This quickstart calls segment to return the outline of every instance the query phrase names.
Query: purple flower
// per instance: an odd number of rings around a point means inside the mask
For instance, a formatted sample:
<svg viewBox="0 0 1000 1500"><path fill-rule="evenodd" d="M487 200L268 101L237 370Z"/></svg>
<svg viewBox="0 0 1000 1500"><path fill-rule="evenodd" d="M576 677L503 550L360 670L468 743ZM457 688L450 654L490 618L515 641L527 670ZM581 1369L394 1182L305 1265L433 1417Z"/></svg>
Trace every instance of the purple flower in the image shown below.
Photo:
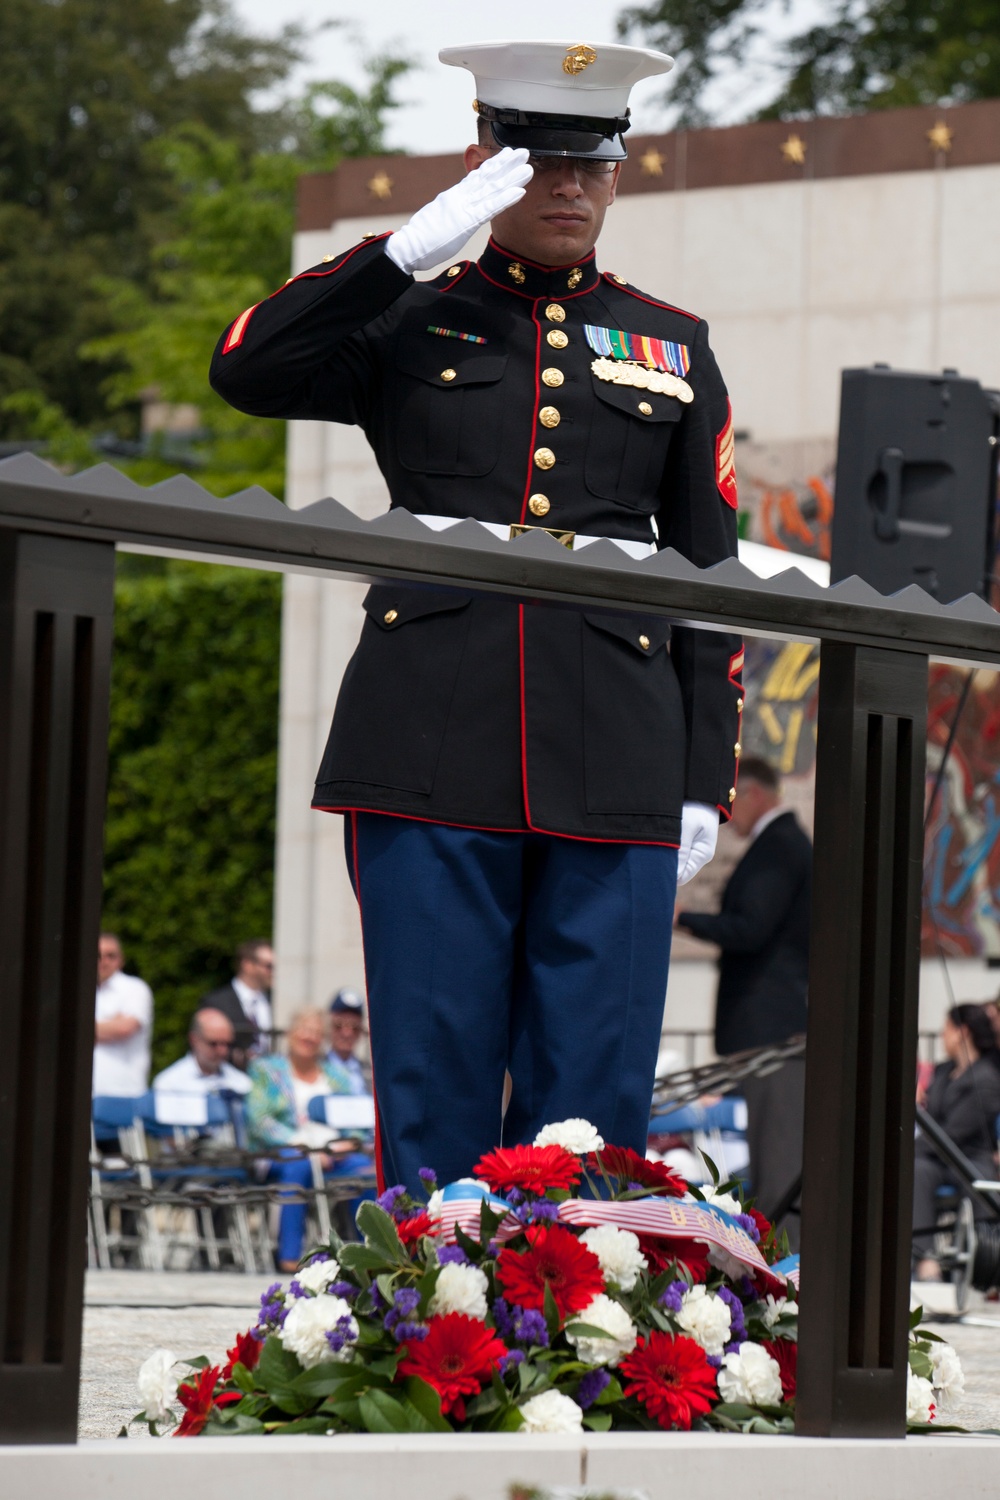
<svg viewBox="0 0 1000 1500"><path fill-rule="evenodd" d="M736 1223L745 1230L754 1243L759 1243L760 1239L760 1234L758 1226L750 1215L740 1213L733 1216Z"/></svg>
<svg viewBox="0 0 1000 1500"><path fill-rule="evenodd" d="M427 1337L430 1330L426 1324L417 1322L413 1323L405 1322L400 1322L396 1328L394 1336L398 1344L415 1341L421 1341Z"/></svg>
<svg viewBox="0 0 1000 1500"><path fill-rule="evenodd" d="M293 1297L298 1298L305 1296L306 1293L297 1279L293 1278L289 1284L289 1291Z"/></svg>
<svg viewBox="0 0 1000 1500"><path fill-rule="evenodd" d="M706 1355L707 1363L719 1370L722 1366L722 1356Z"/></svg>
<svg viewBox="0 0 1000 1500"><path fill-rule="evenodd" d="M506 1374L515 1368L524 1361L525 1355L523 1351L519 1350L512 1350L499 1361L499 1369L501 1374Z"/></svg>
<svg viewBox="0 0 1000 1500"><path fill-rule="evenodd" d="M359 1289L351 1283L346 1281L336 1281L327 1288L329 1294L339 1296L349 1300L353 1300L358 1295Z"/></svg>
<svg viewBox="0 0 1000 1500"><path fill-rule="evenodd" d="M689 1289L687 1283L682 1280L676 1280L668 1285L658 1299L659 1305L675 1313L680 1312L684 1293Z"/></svg>
<svg viewBox="0 0 1000 1500"><path fill-rule="evenodd" d="M608 1386L610 1382L610 1373L605 1367L596 1367L588 1372L582 1377L576 1399L579 1406L584 1409L589 1408Z"/></svg>
<svg viewBox="0 0 1000 1500"><path fill-rule="evenodd" d="M515 1338L515 1319L521 1315L522 1310L518 1305L510 1306L502 1296L494 1301L492 1309L495 1325L498 1332L506 1341Z"/></svg>
<svg viewBox="0 0 1000 1500"><path fill-rule="evenodd" d="M383 1321L386 1331L392 1333L397 1343L409 1339L426 1337L427 1331L423 1324L418 1321L413 1322L407 1321L416 1310L420 1300L420 1292L415 1288L406 1287L396 1291L392 1308L388 1311Z"/></svg>
<svg viewBox="0 0 1000 1500"><path fill-rule="evenodd" d="M347 1343L355 1341L357 1336L355 1329L352 1325L353 1321L350 1315L345 1315L338 1320L333 1330L328 1330L325 1335L327 1341L334 1353L339 1354Z"/></svg>
<svg viewBox="0 0 1000 1500"><path fill-rule="evenodd" d="M406 1196L407 1192L405 1185L398 1184L389 1188L376 1198L377 1205L387 1213L395 1216L397 1205L400 1199Z"/></svg>
<svg viewBox="0 0 1000 1500"><path fill-rule="evenodd" d="M738 1295L728 1287L723 1286L718 1289L717 1296L730 1307L731 1321L730 1333L737 1346L746 1339L746 1331L743 1304Z"/></svg>
<svg viewBox="0 0 1000 1500"><path fill-rule="evenodd" d="M741 1341L731 1341L724 1346L724 1354L739 1353L741 1345Z"/></svg>
<svg viewBox="0 0 1000 1500"><path fill-rule="evenodd" d="M261 1295L259 1321L253 1331L255 1337L262 1341L271 1332L278 1330L282 1325L289 1309L285 1308L281 1282L275 1282Z"/></svg>
<svg viewBox="0 0 1000 1500"><path fill-rule="evenodd" d="M327 1262L331 1259L328 1253L321 1251L313 1254L307 1263L309 1265Z"/></svg>
<svg viewBox="0 0 1000 1500"><path fill-rule="evenodd" d="M757 1293L753 1280L748 1276L743 1276L740 1281L739 1286L740 1293L743 1299L750 1300L756 1297Z"/></svg>
<svg viewBox="0 0 1000 1500"><path fill-rule="evenodd" d="M526 1196L524 1192L516 1188L508 1190L507 1196L507 1200L514 1208L526 1202Z"/></svg>
<svg viewBox="0 0 1000 1500"><path fill-rule="evenodd" d="M369 1289L372 1310L377 1314L385 1311L387 1307L385 1300L382 1296L376 1283L373 1281Z"/></svg>
<svg viewBox="0 0 1000 1500"><path fill-rule="evenodd" d="M629 1191L638 1192L644 1191L644 1185L637 1182L629 1182L627 1186Z"/></svg>
<svg viewBox="0 0 1000 1500"><path fill-rule="evenodd" d="M548 1347L549 1343L548 1329L543 1315L536 1310L530 1309L522 1312L515 1320L515 1336L521 1342L537 1345L541 1347Z"/></svg>
<svg viewBox="0 0 1000 1500"><path fill-rule="evenodd" d="M531 1205L533 1221L537 1223L552 1223L558 1218L559 1204L544 1198L539 1198Z"/></svg>
<svg viewBox="0 0 1000 1500"><path fill-rule="evenodd" d="M437 1183L436 1173L433 1168L423 1167L418 1170L418 1175L422 1182L432 1191L436 1189Z"/></svg>
<svg viewBox="0 0 1000 1500"><path fill-rule="evenodd" d="M439 1265L452 1264L469 1264L469 1260L464 1250L458 1244L441 1246L436 1253Z"/></svg>

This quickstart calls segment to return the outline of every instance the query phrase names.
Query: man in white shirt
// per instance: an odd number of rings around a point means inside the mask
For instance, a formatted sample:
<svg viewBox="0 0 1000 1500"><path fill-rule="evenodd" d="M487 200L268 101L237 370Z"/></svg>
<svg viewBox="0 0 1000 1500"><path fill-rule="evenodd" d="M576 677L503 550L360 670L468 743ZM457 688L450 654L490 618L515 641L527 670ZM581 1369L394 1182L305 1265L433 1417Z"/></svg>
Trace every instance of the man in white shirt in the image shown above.
<svg viewBox="0 0 1000 1500"><path fill-rule="evenodd" d="M135 1097L144 1094L148 1088L153 1002L152 991L142 979L123 973L124 956L120 941L114 933L102 933L99 938L95 1019L95 1038L93 1076L93 1095Z"/></svg>
<svg viewBox="0 0 1000 1500"><path fill-rule="evenodd" d="M188 1035L189 1053L159 1073L153 1080L153 1090L178 1094L207 1094L227 1090L242 1094L248 1093L251 1085L247 1074L236 1068L227 1059L234 1040L234 1029L228 1017L218 1010L205 1009L196 1013Z"/></svg>

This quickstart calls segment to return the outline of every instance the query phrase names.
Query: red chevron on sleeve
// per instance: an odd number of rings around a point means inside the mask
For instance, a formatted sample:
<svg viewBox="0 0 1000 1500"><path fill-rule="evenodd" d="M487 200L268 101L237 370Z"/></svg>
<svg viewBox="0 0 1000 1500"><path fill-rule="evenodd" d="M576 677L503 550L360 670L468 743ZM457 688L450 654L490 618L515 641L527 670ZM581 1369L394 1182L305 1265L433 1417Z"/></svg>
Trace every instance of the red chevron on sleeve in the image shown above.
<svg viewBox="0 0 1000 1500"><path fill-rule="evenodd" d="M221 352L224 356L241 344L249 321L253 313L260 304L258 303L245 310L233 323Z"/></svg>
<svg viewBox="0 0 1000 1500"><path fill-rule="evenodd" d="M718 488L725 502L735 510L738 504L735 464L735 438L732 417L731 404L727 402L727 420L716 440L716 476Z"/></svg>

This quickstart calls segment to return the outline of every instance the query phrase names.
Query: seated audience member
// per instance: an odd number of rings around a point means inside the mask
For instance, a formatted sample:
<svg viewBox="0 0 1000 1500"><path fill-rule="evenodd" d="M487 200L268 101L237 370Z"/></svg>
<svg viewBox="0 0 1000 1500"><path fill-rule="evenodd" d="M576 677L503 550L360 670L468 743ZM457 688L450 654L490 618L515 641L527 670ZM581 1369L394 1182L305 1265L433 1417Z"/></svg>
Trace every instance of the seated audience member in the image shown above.
<svg viewBox="0 0 1000 1500"><path fill-rule="evenodd" d="M159 1073L153 1080L153 1089L178 1094L192 1093L205 1094L229 1090L241 1094L247 1093L252 1085L246 1073L234 1067L227 1059L235 1037L231 1020L221 1012L213 1009L204 1009L195 1013L188 1036L189 1050L186 1055Z"/></svg>
<svg viewBox="0 0 1000 1500"><path fill-rule="evenodd" d="M270 1164L268 1179L302 1190L312 1184L311 1164L303 1149L319 1153L325 1175L332 1177L373 1174L371 1158L358 1151L355 1139L337 1139L329 1127L309 1119L309 1100L321 1095L351 1093L346 1074L325 1057L326 1018L320 1010L302 1010L291 1019L285 1039L287 1056L275 1055L255 1059L250 1068L251 1089L247 1101L247 1123L250 1148L285 1148L281 1159ZM278 1263L281 1271L293 1270L302 1254L306 1220L306 1203L288 1203L282 1207L279 1226Z"/></svg>
<svg viewBox="0 0 1000 1500"><path fill-rule="evenodd" d="M985 1179L996 1177L996 1122L1000 1109L1000 1057L992 1025L982 1005L960 1003L949 1010L941 1034L946 1060L937 1066L927 1089L924 1107ZM949 1167L939 1159L926 1138L919 1132L916 1138L913 1213L915 1270L917 1280L934 1280L939 1278L939 1265L934 1256L934 1227L936 1220L936 1189L953 1180ZM973 1199L974 1212L978 1218L986 1213L980 1204Z"/></svg>
<svg viewBox="0 0 1000 1500"><path fill-rule="evenodd" d="M343 1069L349 1077L351 1093L364 1097L371 1093L363 1064L356 1055L356 1049L363 1032L363 1001L355 991L345 987L337 992L330 1004L330 1025L331 1047L329 1060Z"/></svg>
<svg viewBox="0 0 1000 1500"><path fill-rule="evenodd" d="M153 996L149 987L141 978L123 973L124 954L120 941L114 933L103 933L99 936L92 1091L95 1096L137 1097L147 1092L150 1061L150 1042L153 1013Z"/></svg>
<svg viewBox="0 0 1000 1500"><path fill-rule="evenodd" d="M205 996L199 1003L198 1010L211 1009L220 1011L230 1019L234 1029L234 1041L230 1056L231 1064L245 1072L252 1058L269 1051L273 1020L270 995L274 966L273 950L265 939L253 939L241 944L236 951L233 963L235 974L229 983Z"/></svg>

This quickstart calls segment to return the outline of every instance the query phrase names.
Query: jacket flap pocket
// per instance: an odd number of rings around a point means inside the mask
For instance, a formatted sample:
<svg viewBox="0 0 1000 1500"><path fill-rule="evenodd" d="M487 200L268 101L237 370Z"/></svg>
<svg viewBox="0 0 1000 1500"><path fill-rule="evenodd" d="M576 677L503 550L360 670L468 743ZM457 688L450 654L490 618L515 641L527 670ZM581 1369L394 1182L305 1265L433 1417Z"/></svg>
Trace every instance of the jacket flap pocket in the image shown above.
<svg viewBox="0 0 1000 1500"><path fill-rule="evenodd" d="M404 335L397 346L396 363L400 371L442 388L494 383L502 378L507 362L507 354L480 353L478 347L462 341L430 336L421 339L415 335Z"/></svg>
<svg viewBox="0 0 1000 1500"><path fill-rule="evenodd" d="M661 647L666 645L671 635L671 623L663 617L650 617L645 615L586 612L583 616L589 625L626 643L639 655L652 656Z"/></svg>
<svg viewBox="0 0 1000 1500"><path fill-rule="evenodd" d="M632 416L638 421L650 424L678 421L683 413L683 405L678 398L636 387L616 384L594 378L593 387L596 395L607 404Z"/></svg>
<svg viewBox="0 0 1000 1500"><path fill-rule="evenodd" d="M363 602L363 607L370 618L384 631L394 630L413 620L427 616L462 609L471 602L471 594L457 590L422 587L410 584L378 584L371 587Z"/></svg>

